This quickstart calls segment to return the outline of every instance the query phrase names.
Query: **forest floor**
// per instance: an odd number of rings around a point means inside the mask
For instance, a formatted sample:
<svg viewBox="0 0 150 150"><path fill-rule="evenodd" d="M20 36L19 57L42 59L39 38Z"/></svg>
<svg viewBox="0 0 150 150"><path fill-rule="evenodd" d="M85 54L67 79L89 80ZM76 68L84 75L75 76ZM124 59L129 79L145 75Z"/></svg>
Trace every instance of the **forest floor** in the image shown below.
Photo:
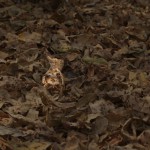
<svg viewBox="0 0 150 150"><path fill-rule="evenodd" d="M150 150L150 7L149 0L85 0L75 1L71 0L59 4L54 1L47 0L34 3L30 2L15 3L13 0L1 0L0 3L0 149L5 150ZM49 73L48 78L55 82L57 77L64 83L60 85L62 90L61 95L43 85L42 79L47 71L53 64L47 59L47 55L53 59L57 57L56 61L61 60L63 67L59 71L63 76L53 76ZM57 65L55 66L57 71Z"/></svg>

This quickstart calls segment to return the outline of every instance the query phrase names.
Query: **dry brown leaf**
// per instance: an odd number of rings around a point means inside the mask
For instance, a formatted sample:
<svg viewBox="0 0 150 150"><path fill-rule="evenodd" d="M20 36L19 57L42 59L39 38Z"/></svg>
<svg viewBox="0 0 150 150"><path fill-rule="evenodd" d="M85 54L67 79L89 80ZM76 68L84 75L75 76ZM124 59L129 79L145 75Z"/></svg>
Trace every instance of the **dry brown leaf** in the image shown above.
<svg viewBox="0 0 150 150"><path fill-rule="evenodd" d="M18 40L25 42L31 42L40 43L41 41L41 34L36 32L28 33L30 32L22 32L24 33L20 33L18 36Z"/></svg>

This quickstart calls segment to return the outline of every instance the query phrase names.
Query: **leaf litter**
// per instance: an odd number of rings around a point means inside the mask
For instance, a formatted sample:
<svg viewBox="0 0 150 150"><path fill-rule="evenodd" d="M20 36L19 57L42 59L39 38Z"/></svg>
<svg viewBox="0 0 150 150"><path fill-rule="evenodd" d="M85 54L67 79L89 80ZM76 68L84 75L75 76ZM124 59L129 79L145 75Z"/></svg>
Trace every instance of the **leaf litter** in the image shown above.
<svg viewBox="0 0 150 150"><path fill-rule="evenodd" d="M53 149L64 150L82 150L129 149L133 150L137 149L141 150L150 149L150 92L150 36L150 24L149 20L150 12L150 6L148 0L130 1L125 0L117 1L84 0L76 1L72 0L66 1L61 0L57 1L51 0L40 1L28 0L1 0L0 5L0 100L0 148L3 150L32 150L36 149L43 150Z"/></svg>

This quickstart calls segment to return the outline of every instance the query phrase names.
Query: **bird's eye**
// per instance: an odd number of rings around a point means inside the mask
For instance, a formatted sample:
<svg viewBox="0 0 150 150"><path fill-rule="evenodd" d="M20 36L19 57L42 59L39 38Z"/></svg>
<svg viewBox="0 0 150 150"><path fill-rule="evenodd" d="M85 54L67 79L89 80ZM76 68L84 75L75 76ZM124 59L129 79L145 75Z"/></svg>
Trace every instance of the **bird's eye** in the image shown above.
<svg viewBox="0 0 150 150"><path fill-rule="evenodd" d="M54 78L56 76L50 73L47 73L46 76L49 77Z"/></svg>
<svg viewBox="0 0 150 150"><path fill-rule="evenodd" d="M53 74L49 73L45 75L51 77L52 75Z"/></svg>

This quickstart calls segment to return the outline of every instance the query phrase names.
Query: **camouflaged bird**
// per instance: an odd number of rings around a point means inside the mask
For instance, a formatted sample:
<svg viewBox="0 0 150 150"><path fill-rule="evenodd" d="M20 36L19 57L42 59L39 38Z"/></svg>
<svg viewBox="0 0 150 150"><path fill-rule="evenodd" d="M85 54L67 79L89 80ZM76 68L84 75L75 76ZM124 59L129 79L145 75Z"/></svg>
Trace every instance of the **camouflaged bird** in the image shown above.
<svg viewBox="0 0 150 150"><path fill-rule="evenodd" d="M42 82L44 86L49 92L52 95L58 94L61 95L63 90L64 82L63 75L61 71L63 67L64 63L64 61L56 58L52 58L51 56L47 56L48 61L49 59L50 67L43 77L42 80Z"/></svg>

